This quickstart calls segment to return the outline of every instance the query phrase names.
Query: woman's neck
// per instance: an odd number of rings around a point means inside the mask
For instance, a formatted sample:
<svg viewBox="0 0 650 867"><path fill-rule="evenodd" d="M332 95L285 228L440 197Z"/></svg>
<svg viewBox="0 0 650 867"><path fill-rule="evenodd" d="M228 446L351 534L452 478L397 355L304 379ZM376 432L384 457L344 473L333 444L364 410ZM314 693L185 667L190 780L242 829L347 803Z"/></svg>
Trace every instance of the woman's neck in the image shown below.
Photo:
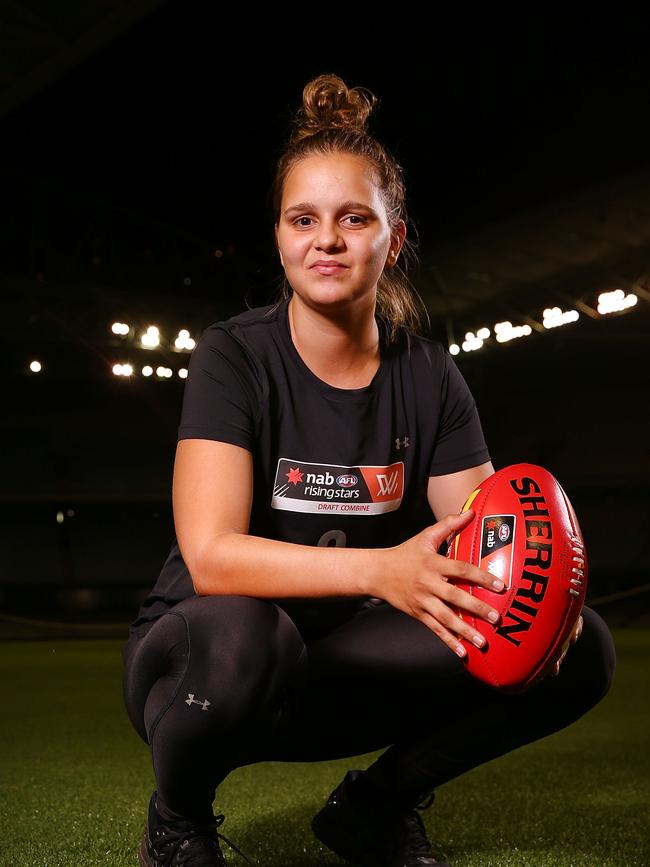
<svg viewBox="0 0 650 867"><path fill-rule="evenodd" d="M294 294L288 305L288 314L291 336L295 347L304 362L315 375L329 384L341 388L358 388L370 384L379 367L381 358L380 352L379 333L373 307L362 316L333 318L321 314L297 300Z"/></svg>

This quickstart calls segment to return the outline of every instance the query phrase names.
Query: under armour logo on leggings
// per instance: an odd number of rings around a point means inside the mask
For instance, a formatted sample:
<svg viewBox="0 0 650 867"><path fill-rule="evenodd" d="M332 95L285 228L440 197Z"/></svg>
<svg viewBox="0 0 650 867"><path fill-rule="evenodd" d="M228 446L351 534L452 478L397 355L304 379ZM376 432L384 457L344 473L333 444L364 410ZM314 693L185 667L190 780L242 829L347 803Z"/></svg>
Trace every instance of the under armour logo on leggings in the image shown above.
<svg viewBox="0 0 650 867"><path fill-rule="evenodd" d="M207 699L203 701L198 701L194 699L194 694L188 694L188 698L184 701L190 706L194 703L202 706L202 710L206 710L210 703Z"/></svg>

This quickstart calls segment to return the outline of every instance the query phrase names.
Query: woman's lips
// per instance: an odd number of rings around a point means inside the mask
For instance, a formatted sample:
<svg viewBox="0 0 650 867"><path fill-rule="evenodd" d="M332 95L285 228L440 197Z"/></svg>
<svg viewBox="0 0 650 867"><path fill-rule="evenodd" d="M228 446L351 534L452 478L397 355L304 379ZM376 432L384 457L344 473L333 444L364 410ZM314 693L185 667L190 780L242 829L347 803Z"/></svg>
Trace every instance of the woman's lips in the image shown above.
<svg viewBox="0 0 650 867"><path fill-rule="evenodd" d="M346 266L338 265L321 265L317 264L313 266L312 265L312 269L323 275L330 275L338 273L342 271L346 270Z"/></svg>

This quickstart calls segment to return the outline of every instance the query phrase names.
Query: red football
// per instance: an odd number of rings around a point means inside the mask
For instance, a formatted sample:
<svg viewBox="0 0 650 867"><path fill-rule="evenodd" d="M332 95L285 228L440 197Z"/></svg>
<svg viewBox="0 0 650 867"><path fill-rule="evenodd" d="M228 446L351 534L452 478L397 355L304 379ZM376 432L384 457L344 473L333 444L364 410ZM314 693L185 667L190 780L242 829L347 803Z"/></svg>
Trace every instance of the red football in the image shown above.
<svg viewBox="0 0 650 867"><path fill-rule="evenodd" d="M468 655L464 658L471 673L495 688L511 692L522 692L531 686L566 647L584 604L587 581L587 554L577 518L565 491L551 473L537 465L522 463L505 467L491 475L470 494L461 512L471 507L475 513L474 519L452 538L448 546L447 557L473 564L501 578L507 589L496 593L472 583L456 582L457 586L488 603L500 612L500 621L494 626L465 610L455 609L457 614L487 638L486 644L480 650L467 640L461 639Z"/></svg>

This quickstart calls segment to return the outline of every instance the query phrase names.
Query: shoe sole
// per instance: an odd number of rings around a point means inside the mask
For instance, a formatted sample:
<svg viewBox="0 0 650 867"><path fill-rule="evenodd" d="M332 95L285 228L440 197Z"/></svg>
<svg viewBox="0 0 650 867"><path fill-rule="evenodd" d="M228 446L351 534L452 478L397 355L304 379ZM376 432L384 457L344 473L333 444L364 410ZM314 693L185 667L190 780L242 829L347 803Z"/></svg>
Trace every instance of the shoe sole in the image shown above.
<svg viewBox="0 0 650 867"><path fill-rule="evenodd" d="M146 840L144 836L140 843L138 851L138 860L140 867L154 867L154 864L151 860L148 854L146 844Z"/></svg>

